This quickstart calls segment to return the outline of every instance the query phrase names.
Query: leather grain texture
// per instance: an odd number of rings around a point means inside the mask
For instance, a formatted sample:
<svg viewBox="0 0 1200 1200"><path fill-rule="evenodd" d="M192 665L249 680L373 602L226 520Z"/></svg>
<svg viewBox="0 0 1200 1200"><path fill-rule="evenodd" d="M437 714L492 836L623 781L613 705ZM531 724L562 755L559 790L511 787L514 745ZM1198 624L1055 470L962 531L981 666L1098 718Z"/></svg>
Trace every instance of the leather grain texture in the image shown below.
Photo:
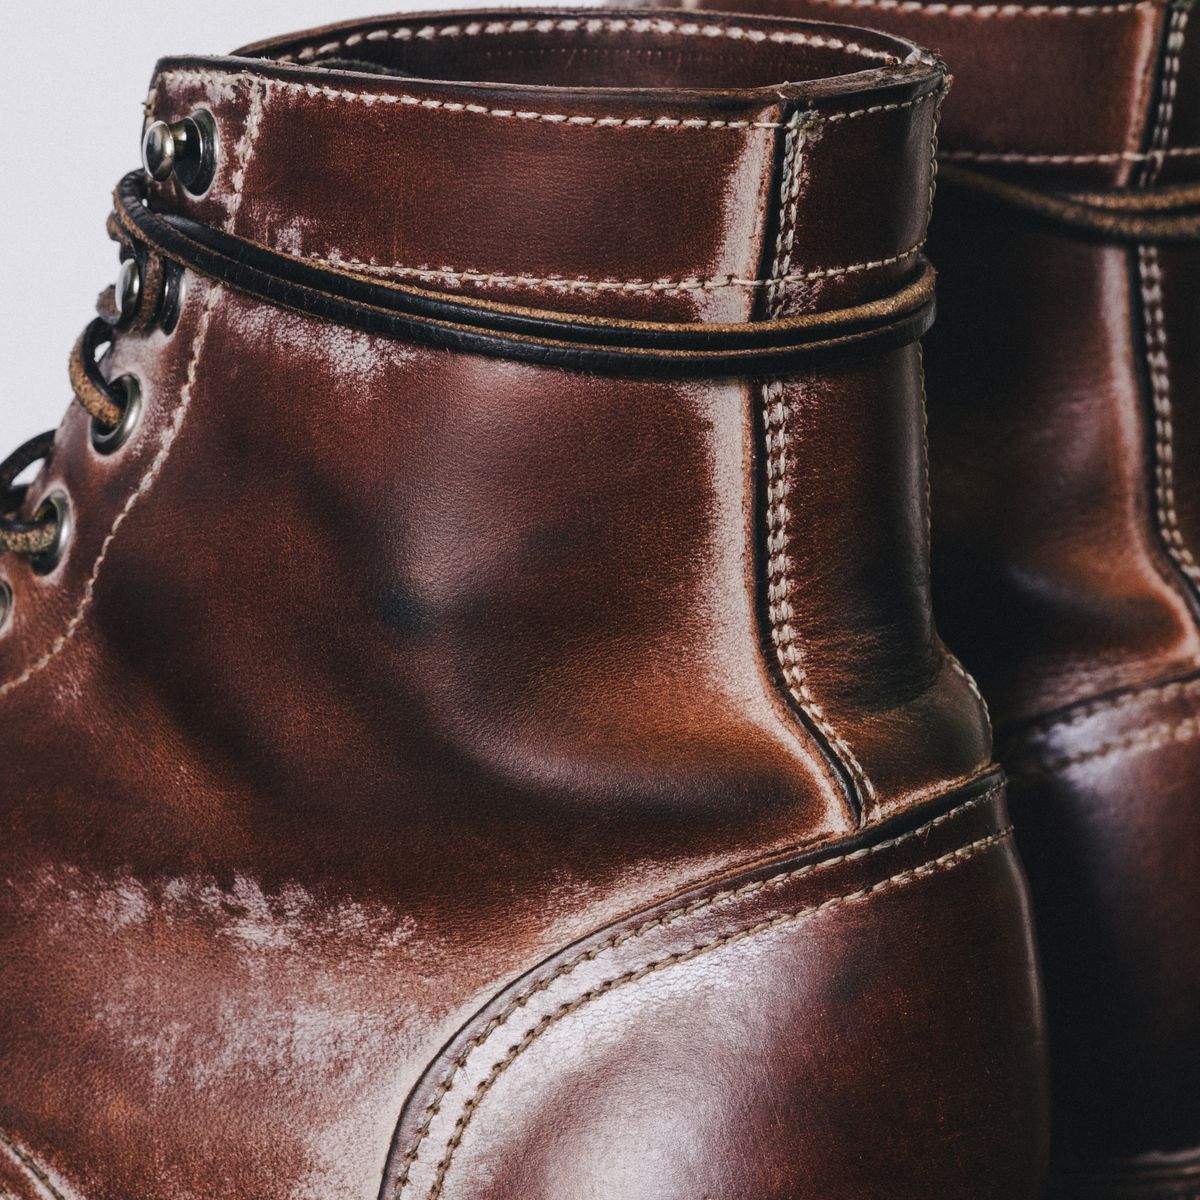
<svg viewBox="0 0 1200 1200"><path fill-rule="evenodd" d="M934 506L934 596L946 639L978 678L1002 734L1002 760L1014 776L1013 805L1019 840L1029 861L1046 971L1054 1072L1056 1154L1063 1197L1193 1197L1200 1194L1195 1165L1200 1146L1200 969L1195 915L1200 908L1200 727L1194 682L1200 663L1200 243L1104 238L956 188L943 188L928 250L940 274L939 321L927 344ZM730 6L818 19L835 11L936 47L956 77L940 139L943 160L1044 195L1107 188L1112 203L1133 203L1160 188L1200 182L1200 28L1188 3L933 4L871 0L771 0Z"/></svg>
<svg viewBox="0 0 1200 1200"><path fill-rule="evenodd" d="M316 314L189 269L176 328L121 331L100 371L141 379L145 415L122 451L96 455L83 409L70 411L25 507L61 489L75 524L62 566L44 576L15 554L0 563L15 609L0 643L0 1186L24 1200L207 1200L732 1197L781 1200L919 1200L935 1188L966 1200L1034 1200L1044 1166L1047 1106L1040 987L1025 889L974 685L941 645L930 612L924 430L918 349L899 344L788 374L677 378L574 370L408 340ZM544 300L583 319L770 323L892 296L920 273L942 67L904 40L804 23L537 12L393 19L297 37L224 60L167 60L156 73L147 116L174 121L205 104L218 126L216 179L203 197L165 182L148 193L153 209L286 252L419 283L445 302Z"/></svg>

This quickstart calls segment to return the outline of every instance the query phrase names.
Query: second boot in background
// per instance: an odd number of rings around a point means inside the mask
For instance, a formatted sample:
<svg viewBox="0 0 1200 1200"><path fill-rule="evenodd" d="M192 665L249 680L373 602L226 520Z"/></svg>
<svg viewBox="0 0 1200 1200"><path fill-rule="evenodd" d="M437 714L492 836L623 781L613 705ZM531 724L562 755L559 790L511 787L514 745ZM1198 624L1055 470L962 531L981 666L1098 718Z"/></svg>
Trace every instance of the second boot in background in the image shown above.
<svg viewBox="0 0 1200 1200"><path fill-rule="evenodd" d="M934 510L935 597L946 638L978 678L991 704L1011 782L1019 842L1031 872L1047 981L1055 1093L1056 1197L1195 1198L1200 1192L1200 474L1200 24L1186 4L952 5L876 0L755 0L739 7L839 20L900 32L942 53L958 82L944 109L940 203L928 250L941 275L939 321L928 347Z"/></svg>

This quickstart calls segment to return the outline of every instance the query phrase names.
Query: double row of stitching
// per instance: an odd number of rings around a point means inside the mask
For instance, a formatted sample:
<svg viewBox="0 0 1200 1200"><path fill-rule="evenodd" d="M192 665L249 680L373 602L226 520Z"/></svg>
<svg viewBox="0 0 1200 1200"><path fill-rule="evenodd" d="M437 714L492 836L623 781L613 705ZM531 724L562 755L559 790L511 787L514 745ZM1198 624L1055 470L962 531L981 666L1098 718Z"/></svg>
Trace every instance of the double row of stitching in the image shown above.
<svg viewBox="0 0 1200 1200"><path fill-rule="evenodd" d="M507 1006L466 1042L457 1056L447 1067L422 1114L414 1142L401 1161L397 1182L397 1194L402 1191L441 1105L470 1056L535 996L580 967L625 944L691 916L703 914L717 907L770 888L776 888L849 862L856 862L926 837L935 829L993 801L1004 788L999 785L908 832L875 845L789 870L738 887L717 892L710 896L670 910L640 925L613 935L600 944L582 952L563 962L545 979L539 980L515 996Z"/></svg>
<svg viewBox="0 0 1200 1200"><path fill-rule="evenodd" d="M1141 186L1150 187L1157 181L1162 165L1161 153L1167 149L1174 113L1185 33L1189 17L1191 0L1171 4L1162 72L1159 88L1158 109L1155 124L1147 151L1149 156L1141 174Z"/></svg>
<svg viewBox="0 0 1200 1200"><path fill-rule="evenodd" d="M743 131L752 129L773 130L786 129L786 123L775 121L732 120L665 116L651 117L572 114L494 107L458 101L438 100L401 93L362 92L299 81L273 78L250 72L220 72L178 67L164 72L158 79L156 90L167 80L189 81L214 86L230 86L258 80L267 91L279 91L338 101L375 105L396 105L427 110L547 123L572 128L664 130L718 130ZM842 112L820 113L821 120L835 122L906 109L936 100L943 93L941 88L909 100Z"/></svg>
<svg viewBox="0 0 1200 1200"><path fill-rule="evenodd" d="M433 41L442 38L490 37L510 34L597 33L665 34L675 36L733 40L754 43L807 46L840 51L870 60L894 64L899 61L895 55L833 36L792 30L766 30L750 27L702 22L682 22L659 18L600 17L589 16L580 18L555 18L462 22L439 24L389 26L353 33L342 38L305 46L292 53L274 57L273 61L310 63L365 45L382 42Z"/></svg>
<svg viewBox="0 0 1200 1200"><path fill-rule="evenodd" d="M1178 722L1158 724L1107 740L1086 750L1060 755L1032 755L1016 759L1010 768L1013 785L1022 785L1075 768L1099 762L1123 753L1148 751L1175 744L1183 744L1200 738L1200 716L1187 718Z"/></svg>
<svg viewBox="0 0 1200 1200"><path fill-rule="evenodd" d="M530 1046L553 1026L595 1000L646 977L779 928L799 923L908 885L935 874L950 871L1005 843L1013 835L1011 826L915 866L896 873L883 880L796 910L762 919L749 926L652 961L600 983L559 1006L532 1026L494 1065L465 1102L438 1163L428 1200L440 1198L456 1153L479 1106L496 1082ZM429 1129L428 1125L406 1156L405 1165L392 1190L392 1200L400 1200L406 1190L411 1171ZM433 1107L428 1119L435 1115L438 1107ZM440 1106L445 1093L435 1103Z"/></svg>
<svg viewBox="0 0 1200 1200"><path fill-rule="evenodd" d="M1144 350L1154 414L1155 442L1155 507L1159 534L1167 553L1191 588L1200 588L1200 565L1183 535L1178 512L1175 479L1175 437L1167 331L1163 299L1163 278L1157 245L1145 244L1138 247L1138 270L1142 303ZM1188 4L1173 4L1167 32L1155 123L1150 137L1150 149L1161 151L1167 146L1171 128L1184 39L1189 13ZM1161 169L1161 159L1150 159L1143 168L1139 179L1143 189L1155 185Z"/></svg>
<svg viewBox="0 0 1200 1200"><path fill-rule="evenodd" d="M1032 736L1045 736L1061 731L1080 727L1096 717L1119 713L1149 703L1167 704L1177 700L1200 698L1200 677L1148 684L1117 695L1086 702L1059 714L1042 718L1012 731L1013 738L1024 740Z"/></svg>
<svg viewBox="0 0 1200 1200"><path fill-rule="evenodd" d="M767 616L772 641L783 680L791 699L826 740L845 766L863 796L874 800L875 789L853 750L832 725L808 683L807 674L798 649L791 602L791 564L787 549L789 512L789 487L786 449L787 433L786 396L783 382L776 378L763 387L764 461L766 484Z"/></svg>

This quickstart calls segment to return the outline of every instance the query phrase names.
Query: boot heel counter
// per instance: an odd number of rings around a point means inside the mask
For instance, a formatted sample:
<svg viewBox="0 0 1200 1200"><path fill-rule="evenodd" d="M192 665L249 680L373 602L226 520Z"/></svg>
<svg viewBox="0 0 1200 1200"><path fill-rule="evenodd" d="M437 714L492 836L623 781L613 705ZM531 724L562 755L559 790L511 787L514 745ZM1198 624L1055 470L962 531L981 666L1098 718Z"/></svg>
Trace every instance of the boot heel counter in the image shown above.
<svg viewBox="0 0 1200 1200"><path fill-rule="evenodd" d="M405 1108L381 1195L388 1200L476 1200L499 1194L549 1200L565 1197L752 1200L905 1200L934 1195L1034 1200L1045 1168L1045 1086L1041 1005L1023 878L1014 853L1000 788L992 788L907 831L824 858L777 863L636 918L546 964L485 1008L429 1070Z"/></svg>

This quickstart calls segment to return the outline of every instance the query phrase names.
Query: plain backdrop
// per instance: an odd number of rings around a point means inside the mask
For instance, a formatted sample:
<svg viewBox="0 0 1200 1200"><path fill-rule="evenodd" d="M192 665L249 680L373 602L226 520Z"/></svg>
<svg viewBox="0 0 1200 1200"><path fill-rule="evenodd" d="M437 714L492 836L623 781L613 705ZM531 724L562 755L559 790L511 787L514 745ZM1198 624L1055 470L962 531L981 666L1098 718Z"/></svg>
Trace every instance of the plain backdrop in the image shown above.
<svg viewBox="0 0 1200 1200"><path fill-rule="evenodd" d="M65 363L76 337L93 314L96 296L116 277L117 249L104 232L112 189L120 177L139 163L143 103L156 58L175 53L223 54L259 38L358 17L445 7L480 7L478 0L405 4L398 0L255 0L99 0L44 0L40 3L12 2L5 7L6 62L0 77L0 273L3 300L0 342L5 370L0 395L0 461L31 435L56 427L71 398Z"/></svg>

